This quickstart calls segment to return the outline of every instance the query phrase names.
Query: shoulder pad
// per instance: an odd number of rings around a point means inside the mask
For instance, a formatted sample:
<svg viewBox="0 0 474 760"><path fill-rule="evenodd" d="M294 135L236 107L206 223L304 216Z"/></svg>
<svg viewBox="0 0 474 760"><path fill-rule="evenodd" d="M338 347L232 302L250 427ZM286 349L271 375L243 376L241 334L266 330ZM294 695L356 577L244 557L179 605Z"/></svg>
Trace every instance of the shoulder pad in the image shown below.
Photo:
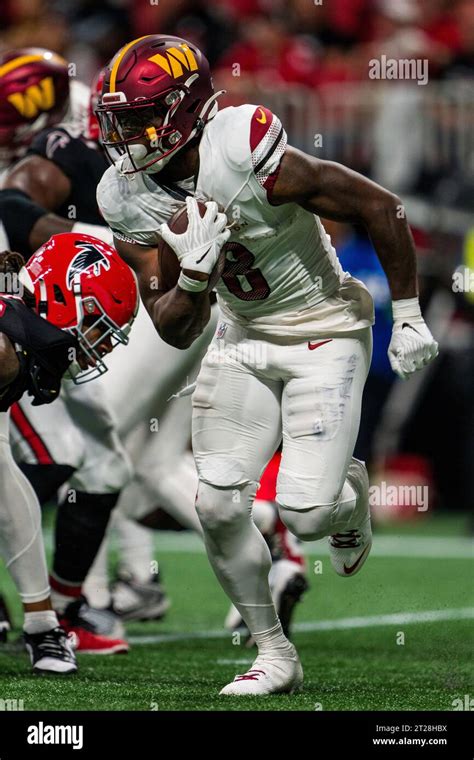
<svg viewBox="0 0 474 760"><path fill-rule="evenodd" d="M287 141L286 133L278 117L265 107L251 104L247 104L237 107L229 107L222 110L217 115L210 123L206 131L210 144L211 150L218 148L225 161L233 170L253 172L258 176L263 169L266 175L276 167L286 147Z"/></svg>

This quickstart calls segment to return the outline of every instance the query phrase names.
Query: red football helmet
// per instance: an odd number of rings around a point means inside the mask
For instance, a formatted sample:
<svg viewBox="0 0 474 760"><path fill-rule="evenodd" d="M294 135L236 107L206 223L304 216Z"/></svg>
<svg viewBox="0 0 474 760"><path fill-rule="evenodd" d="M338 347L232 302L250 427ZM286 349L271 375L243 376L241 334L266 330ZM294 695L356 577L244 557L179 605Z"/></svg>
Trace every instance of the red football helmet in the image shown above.
<svg viewBox="0 0 474 760"><path fill-rule="evenodd" d="M62 57L50 51L38 48L25 48L5 52L0 57L0 161L6 165L16 158L20 157L36 133L59 122L66 113L69 102L69 87L68 64Z"/></svg>
<svg viewBox="0 0 474 760"><path fill-rule="evenodd" d="M95 77L91 85L91 89L87 119L87 125L84 134L86 138L95 142L98 142L100 137L100 128L96 112L99 103L105 77L105 70L100 70Z"/></svg>
<svg viewBox="0 0 474 760"><path fill-rule="evenodd" d="M147 35L125 45L106 67L102 94L97 110L104 146L109 156L123 174L131 174L141 171L157 172L187 143L202 130L207 122L214 117L217 111L216 99L222 92L215 93L207 59L193 44L177 37L162 35Z"/></svg>
<svg viewBox="0 0 474 760"><path fill-rule="evenodd" d="M127 344L129 333L137 312L139 303L136 279L132 271L119 256L113 247L92 236L73 233L56 234L36 252L21 271L19 277L22 284L33 296L37 313L59 328L67 330L77 337L82 352L94 366L82 369L76 361L69 367L69 376L78 384L88 381L106 372L107 368L98 347L109 338L113 347L119 343Z"/></svg>

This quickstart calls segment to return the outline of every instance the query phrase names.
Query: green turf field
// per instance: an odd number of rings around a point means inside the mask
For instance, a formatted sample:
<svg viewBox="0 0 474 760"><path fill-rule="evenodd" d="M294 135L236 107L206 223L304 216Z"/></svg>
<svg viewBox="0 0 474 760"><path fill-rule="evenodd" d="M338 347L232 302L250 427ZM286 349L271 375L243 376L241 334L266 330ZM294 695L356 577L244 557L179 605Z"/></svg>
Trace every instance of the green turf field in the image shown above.
<svg viewBox="0 0 474 760"><path fill-rule="evenodd" d="M164 622L131 624L127 628L132 644L131 654L111 657L79 656L80 673L69 679L36 678L30 675L26 654L15 652L15 647L0 648L0 698L23 700L25 710L292 710L453 710L452 701L474 693L472 675L473 621L474 615L472 562L469 543L464 536L465 520L455 516L378 530L372 555L361 573L352 579L338 578L331 569L323 541L309 546L310 589L297 612L294 637L305 671L305 687L302 695L256 698L218 698L218 691L238 672L244 672L252 660L252 653L223 631L222 625L228 604L212 574L198 539L190 534L157 534L157 553L172 606ZM1 568L0 584L15 612L17 624L21 619L10 580ZM314 561L322 559L322 574L314 574Z"/></svg>

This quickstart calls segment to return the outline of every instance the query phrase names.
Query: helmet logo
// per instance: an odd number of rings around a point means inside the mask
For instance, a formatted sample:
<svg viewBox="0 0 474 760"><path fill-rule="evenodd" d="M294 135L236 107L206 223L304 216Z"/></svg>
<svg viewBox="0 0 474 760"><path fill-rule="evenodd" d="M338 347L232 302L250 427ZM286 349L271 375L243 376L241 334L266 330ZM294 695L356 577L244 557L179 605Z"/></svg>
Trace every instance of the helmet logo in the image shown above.
<svg viewBox="0 0 474 760"><path fill-rule="evenodd" d="M75 275L90 271L96 276L100 276L101 266L106 270L110 270L110 262L106 255L91 243L76 241L75 245L81 249L81 252L77 254L71 261L66 274L67 289L71 290L71 288Z"/></svg>
<svg viewBox="0 0 474 760"><path fill-rule="evenodd" d="M193 53L186 44L182 44L178 47L172 47L166 51L166 56L158 53L147 60L151 61L164 70L169 75L176 79L182 76L185 69L189 71L194 71L199 68L196 59Z"/></svg>
<svg viewBox="0 0 474 760"><path fill-rule="evenodd" d="M31 119L36 117L40 111L48 111L55 105L55 95L52 77L46 77L37 84L29 87L23 92L13 93L6 98L17 110L24 118Z"/></svg>

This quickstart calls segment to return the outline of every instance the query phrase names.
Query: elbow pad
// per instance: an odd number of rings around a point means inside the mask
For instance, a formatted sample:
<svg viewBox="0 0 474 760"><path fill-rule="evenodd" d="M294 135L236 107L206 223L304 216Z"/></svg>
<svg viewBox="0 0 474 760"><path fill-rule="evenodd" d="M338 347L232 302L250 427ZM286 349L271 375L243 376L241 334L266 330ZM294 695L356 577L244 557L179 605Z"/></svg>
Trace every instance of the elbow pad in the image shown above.
<svg viewBox="0 0 474 760"><path fill-rule="evenodd" d="M22 254L25 258L29 258L33 252L29 242L30 233L37 220L49 212L34 202L24 191L7 188L0 190L0 219L3 224L8 240L10 250L16 251Z"/></svg>

